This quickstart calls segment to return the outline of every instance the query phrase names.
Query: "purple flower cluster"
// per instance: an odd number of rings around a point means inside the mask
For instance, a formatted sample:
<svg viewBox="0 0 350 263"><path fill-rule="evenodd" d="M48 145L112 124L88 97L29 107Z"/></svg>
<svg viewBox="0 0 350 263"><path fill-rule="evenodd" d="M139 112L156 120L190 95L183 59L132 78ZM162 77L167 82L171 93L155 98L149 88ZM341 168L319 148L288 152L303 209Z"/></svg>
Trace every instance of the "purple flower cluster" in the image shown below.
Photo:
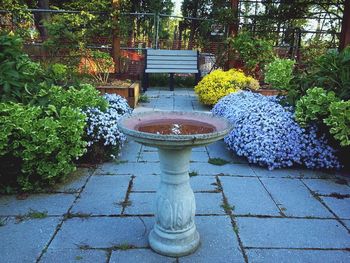
<svg viewBox="0 0 350 263"><path fill-rule="evenodd" d="M121 147L126 139L125 135L120 132L117 126L118 120L125 114L129 114L133 111L129 106L125 98L115 94L105 94L104 97L108 102L108 107L106 111L102 111L98 108L90 108L85 111L87 123L87 127L88 145L89 147L95 143L102 142L106 146L116 146Z"/></svg>
<svg viewBox="0 0 350 263"><path fill-rule="evenodd" d="M239 156L243 156L247 157L250 163L254 163L265 166L269 169L288 167L298 164L306 166L308 168L316 168L339 169L341 166L335 154L335 150L327 144L327 139L323 136L317 136L317 129L314 125L306 129L301 128L294 119L294 114L291 108L283 107L279 102L278 98L274 97L269 97L250 92L233 93L223 98L216 104L212 110L213 114L227 118L233 124L234 128L229 135L225 137L225 141L229 148L236 152Z"/></svg>

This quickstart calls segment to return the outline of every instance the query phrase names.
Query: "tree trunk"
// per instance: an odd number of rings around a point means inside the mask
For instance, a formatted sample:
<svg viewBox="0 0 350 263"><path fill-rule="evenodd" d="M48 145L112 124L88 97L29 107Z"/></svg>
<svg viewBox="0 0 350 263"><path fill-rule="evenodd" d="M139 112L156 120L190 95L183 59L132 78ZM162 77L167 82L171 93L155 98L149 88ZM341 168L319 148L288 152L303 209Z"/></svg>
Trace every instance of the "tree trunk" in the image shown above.
<svg viewBox="0 0 350 263"><path fill-rule="evenodd" d="M45 28L44 23L44 22L49 20L50 18L50 13L41 12L37 12L35 13L34 14L34 19L35 25L39 33L42 40L43 41L47 39L48 35L47 29ZM49 9L49 0L39 0L37 5L38 9Z"/></svg>
<svg viewBox="0 0 350 263"><path fill-rule="evenodd" d="M239 4L239 0L230 0L230 3L231 11L234 17L234 20L232 21L230 21L229 28L229 36L233 37L237 35L239 26L238 14L239 10L238 11Z"/></svg>
<svg viewBox="0 0 350 263"><path fill-rule="evenodd" d="M342 22L342 27L341 31L340 40L339 50L341 50L345 48L346 46L350 44L350 0L345 0L344 7L343 17Z"/></svg>
<svg viewBox="0 0 350 263"><path fill-rule="evenodd" d="M119 74L120 70L120 60L121 56L120 47L119 26L119 17L120 1L118 0L112 0L112 9L114 13L113 19L114 23L114 26L112 34L112 56L114 63L114 72Z"/></svg>

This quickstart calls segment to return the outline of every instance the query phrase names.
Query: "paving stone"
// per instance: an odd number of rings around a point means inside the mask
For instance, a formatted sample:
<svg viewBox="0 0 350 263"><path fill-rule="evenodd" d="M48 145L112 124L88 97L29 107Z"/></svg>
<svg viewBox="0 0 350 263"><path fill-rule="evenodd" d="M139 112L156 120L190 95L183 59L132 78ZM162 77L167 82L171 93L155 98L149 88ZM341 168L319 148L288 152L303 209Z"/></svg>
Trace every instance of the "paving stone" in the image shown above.
<svg viewBox="0 0 350 263"><path fill-rule="evenodd" d="M160 169L159 165L155 165L154 163L131 163L127 162L129 163L122 163L118 164L114 163L105 163L98 168L95 172L94 175L126 175L124 174L131 175L139 175L156 174L160 174Z"/></svg>
<svg viewBox="0 0 350 263"><path fill-rule="evenodd" d="M139 175L141 176L136 176L133 181L132 191L156 191L160 182L160 176L158 175Z"/></svg>
<svg viewBox="0 0 350 263"><path fill-rule="evenodd" d="M230 162L233 162L232 154L231 152L227 147L223 140L220 140L207 146L208 153L210 158L220 158Z"/></svg>
<svg viewBox="0 0 350 263"><path fill-rule="evenodd" d="M34 194L23 200L19 200L14 196L4 196L0 197L0 215L4 216L19 215L24 215L33 210L41 212L47 212L48 215L62 215L66 213L73 203L76 197L75 194Z"/></svg>
<svg viewBox="0 0 350 263"><path fill-rule="evenodd" d="M277 178L320 178L325 179L330 178L334 178L335 176L336 175L332 174L316 171L311 170L286 168L282 169L268 170L268 169L264 167L260 167L256 165L251 165L251 167L255 173L258 177Z"/></svg>
<svg viewBox="0 0 350 263"><path fill-rule="evenodd" d="M128 140L125 144L121 150L120 157L117 159L120 161L136 162L140 151L141 149L141 144L137 143L134 141L132 141Z"/></svg>
<svg viewBox="0 0 350 263"><path fill-rule="evenodd" d="M190 183L192 188L194 192L199 191L213 191L217 190L217 186L216 177L212 176L193 176L191 177L190 178Z"/></svg>
<svg viewBox="0 0 350 263"><path fill-rule="evenodd" d="M47 217L49 218L27 220L17 223L16 223L14 219L8 219L5 225L0 227L0 243L1 245L0 262L8 263L27 262L35 262L43 250L50 240L55 231L57 226L62 218L56 217Z"/></svg>
<svg viewBox="0 0 350 263"><path fill-rule="evenodd" d="M316 250L302 250L272 249L247 249L247 254L249 262L256 263L273 263L277 262L290 263L317 263L321 262L334 263L343 263L350 262L350 252L346 251L338 251Z"/></svg>
<svg viewBox="0 0 350 263"><path fill-rule="evenodd" d="M261 178L262 183L263 183L279 207L287 216L306 217L321 217L334 218L334 216L314 197L303 183L299 180L276 178Z"/></svg>
<svg viewBox="0 0 350 263"><path fill-rule="evenodd" d="M221 176L220 179L223 189L224 193L227 198L230 205L235 205L234 214L247 215L249 214L254 215L265 215L276 216L280 215L279 210L274 202L259 180L256 178L245 178L225 176Z"/></svg>
<svg viewBox="0 0 350 263"><path fill-rule="evenodd" d="M350 198L339 199L332 197L321 197L321 198L325 203L338 217L346 219L350 219Z"/></svg>
<svg viewBox="0 0 350 263"><path fill-rule="evenodd" d="M107 252L102 250L90 250L70 249L48 249L46 253L45 253L40 261L40 263L44 263L63 262L67 263L70 262L82 262L87 263L106 262L107 260Z"/></svg>
<svg viewBox="0 0 350 263"><path fill-rule="evenodd" d="M145 146L142 146L142 151L145 152L156 152L159 150L155 147Z"/></svg>
<svg viewBox="0 0 350 263"><path fill-rule="evenodd" d="M148 246L148 234L154 223L154 219L149 217L91 217L89 218L73 218L66 220L50 245L49 249L55 249L60 250L70 248L78 248L83 245L86 248L108 248L125 244L132 245L138 247L143 247Z"/></svg>
<svg viewBox="0 0 350 263"><path fill-rule="evenodd" d="M343 249L350 246L350 236L348 232L338 221L330 219L300 219L278 218L259 218L237 217L236 219L238 223L239 233L244 246L252 248L326 248Z"/></svg>
<svg viewBox="0 0 350 263"><path fill-rule="evenodd" d="M208 164L198 163L191 163L190 166L190 171L197 171L199 175L215 175L220 174L229 175L246 176L250 176L255 177L255 175L251 168L247 165L241 164L227 164L219 166L220 165L214 165L207 163Z"/></svg>
<svg viewBox="0 0 350 263"><path fill-rule="evenodd" d="M196 216L196 225L200 236L201 244L197 251L191 255L179 258L179 262L183 263L187 262L191 263L213 263L211 262L219 263L244 262L244 259L240 250L236 235L233 230L229 216Z"/></svg>
<svg viewBox="0 0 350 263"><path fill-rule="evenodd" d="M155 162L159 163L159 157L158 152L142 152L139 157L138 160L138 162Z"/></svg>
<svg viewBox="0 0 350 263"><path fill-rule="evenodd" d="M336 183L339 181L335 180L315 179L303 179L303 182L313 191L318 194L325 195L329 195L333 193L342 194L342 195L346 195L350 194L350 188L348 185Z"/></svg>
<svg viewBox="0 0 350 263"><path fill-rule="evenodd" d="M199 151L192 151L191 160L190 158L191 162L202 162L207 163L209 158L207 152Z"/></svg>
<svg viewBox="0 0 350 263"><path fill-rule="evenodd" d="M207 150L205 146L200 146L202 147L196 147L192 148L192 152L207 152Z"/></svg>
<svg viewBox="0 0 350 263"><path fill-rule="evenodd" d="M134 193L130 193L129 197L130 205L125 208L125 210L124 214L131 215L153 215L154 213L154 209L153 205L154 205L156 194L154 193L136 193L132 192Z"/></svg>
<svg viewBox="0 0 350 263"><path fill-rule="evenodd" d="M120 176L92 176L88 182L85 188L80 197L74 205L71 212L73 213L79 213L97 215L113 215L120 214L122 207L119 203L124 201L128 187L131 177L126 175Z"/></svg>
<svg viewBox="0 0 350 263"><path fill-rule="evenodd" d="M166 257L158 254L154 252L150 249L131 249L129 250L121 250L113 251L110 259L109 263L128 263L143 262L164 263L175 263L176 259L174 258Z"/></svg>
<svg viewBox="0 0 350 263"><path fill-rule="evenodd" d="M222 199L222 194L220 193L195 193L196 203L196 214L225 214L225 212L223 208L222 207L223 202Z"/></svg>
<svg viewBox="0 0 350 263"><path fill-rule="evenodd" d="M346 226L350 231L350 220L342 220L342 221Z"/></svg>
<svg viewBox="0 0 350 263"><path fill-rule="evenodd" d="M73 193L79 192L81 189L85 184L90 175L91 171L90 170L85 168L83 169L79 168L75 173L82 173L80 174L82 175L78 176L73 175L73 178L67 182L62 184L58 186L57 190L54 190L54 192L56 191L60 192Z"/></svg>

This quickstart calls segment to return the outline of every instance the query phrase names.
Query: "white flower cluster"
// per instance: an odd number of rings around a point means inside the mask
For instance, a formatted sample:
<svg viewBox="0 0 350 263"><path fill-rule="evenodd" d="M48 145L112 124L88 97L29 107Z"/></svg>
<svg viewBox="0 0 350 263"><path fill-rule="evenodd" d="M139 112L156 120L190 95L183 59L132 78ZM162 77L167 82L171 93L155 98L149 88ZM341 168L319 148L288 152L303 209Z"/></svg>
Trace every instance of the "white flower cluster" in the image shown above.
<svg viewBox="0 0 350 263"><path fill-rule="evenodd" d="M132 110L129 106L125 98L115 94L105 94L104 97L108 102L109 105L106 111L102 111L98 108L90 108L85 111L87 124L87 128L88 144L89 147L98 142L103 144L105 146L116 146L120 148L123 144L126 139L125 135L118 130L117 124L118 120L125 114L131 114Z"/></svg>

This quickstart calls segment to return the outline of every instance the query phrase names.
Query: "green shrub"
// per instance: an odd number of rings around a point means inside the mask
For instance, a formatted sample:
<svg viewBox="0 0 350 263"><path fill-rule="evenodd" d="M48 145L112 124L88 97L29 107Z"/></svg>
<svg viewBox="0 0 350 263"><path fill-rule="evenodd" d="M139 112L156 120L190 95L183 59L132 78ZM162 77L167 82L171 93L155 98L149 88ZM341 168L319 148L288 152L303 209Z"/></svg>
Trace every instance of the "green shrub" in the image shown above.
<svg viewBox="0 0 350 263"><path fill-rule="evenodd" d="M240 57L244 62L247 69L252 71L256 69L257 66L263 67L274 59L275 55L273 51L273 44L269 41L262 39L255 38L247 32L241 32L234 38L229 40L229 44L238 52Z"/></svg>
<svg viewBox="0 0 350 263"><path fill-rule="evenodd" d="M339 142L340 146L350 146L350 101L343 101L338 98L332 90L328 92L321 88L314 88L308 90L305 95L297 102L295 116L296 120L304 127L313 122L317 123L321 126L325 124L329 129L329 133Z"/></svg>
<svg viewBox="0 0 350 263"><path fill-rule="evenodd" d="M340 53L336 51L332 51L325 54L317 59L316 60L312 69L311 79L313 80L315 86L320 86L324 88L329 91L334 91L339 98L345 100L350 99L350 46L341 51Z"/></svg>
<svg viewBox="0 0 350 263"><path fill-rule="evenodd" d="M88 84L81 84L76 87L69 87L68 89L64 89L59 86L52 86L42 85L38 97L39 104L44 105L51 104L58 108L65 105L83 110L84 110L90 107L96 107L105 110L107 107L107 103L105 99L98 94L100 94L92 85Z"/></svg>
<svg viewBox="0 0 350 263"><path fill-rule="evenodd" d="M304 96L297 102L296 107L295 117L301 126L307 126L310 122L315 121L322 122L324 118L326 118L329 114L329 108L331 103L339 101L334 92L328 92L322 88L315 87L311 89L307 90L306 95Z"/></svg>
<svg viewBox="0 0 350 263"><path fill-rule="evenodd" d="M198 84L194 89L199 98L201 102L207 105L213 105L217 103L219 99L231 93L233 93L243 89L250 90L255 90L259 88L259 84L258 81L251 77L246 75L241 71L233 69L228 71L216 70L205 76Z"/></svg>
<svg viewBox="0 0 350 263"><path fill-rule="evenodd" d="M38 83L44 80L44 72L39 63L34 62L29 59L28 55L24 54L22 50L22 40L16 36L8 34L0 34L0 97L1 101L6 101L8 100L21 102L30 101L32 97L38 90L37 83Z"/></svg>
<svg viewBox="0 0 350 263"><path fill-rule="evenodd" d="M295 62L294 60L276 58L275 60L267 65L265 69L265 82L271 84L273 88L285 90L287 90L289 86L289 84L293 77L293 69Z"/></svg>
<svg viewBox="0 0 350 263"><path fill-rule="evenodd" d="M330 114L324 121L325 124L330 127L330 132L335 139L339 141L341 146L350 146L350 101L337 101L330 104L329 110Z"/></svg>
<svg viewBox="0 0 350 263"><path fill-rule="evenodd" d="M85 115L75 108L63 105L58 110L53 104L45 108L38 106L25 105L17 103L0 103L0 160L2 161L11 157L15 160L19 160L21 173L17 174L16 180L22 191L29 191L45 185L51 185L66 176L76 168L73 161L85 152L86 143L83 139L85 123ZM7 170L1 169L0 176L0 182L4 185L10 183L5 180L8 179Z"/></svg>

